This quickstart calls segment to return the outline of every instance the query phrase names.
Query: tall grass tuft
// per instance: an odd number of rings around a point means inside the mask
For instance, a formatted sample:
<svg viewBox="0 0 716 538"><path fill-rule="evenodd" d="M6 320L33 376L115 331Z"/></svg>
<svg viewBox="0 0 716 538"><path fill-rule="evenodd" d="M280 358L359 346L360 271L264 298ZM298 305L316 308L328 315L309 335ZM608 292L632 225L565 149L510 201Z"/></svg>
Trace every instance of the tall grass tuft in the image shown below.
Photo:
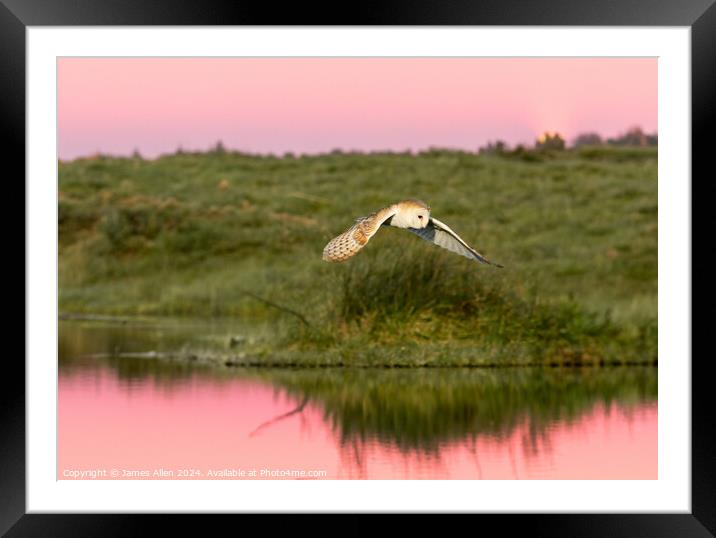
<svg viewBox="0 0 716 538"><path fill-rule="evenodd" d="M620 341L624 336L618 325L612 322L608 314L589 311L572 300L548 301L539 298L538 293L517 294L506 286L497 270L462 259L418 241L412 244L400 241L395 249L377 249L369 255L360 255L345 264L340 276L341 285L337 303L338 314L342 322L364 324L369 319L371 331L394 332L397 326L407 335L411 335L410 324L424 326L426 318L432 326L449 325L455 330L449 336L465 338L487 345L503 347L519 342L533 359L590 361L598 357L597 350L605 348L607 342L615 343L617 355ZM440 331L433 330L431 338L442 338Z"/></svg>
<svg viewBox="0 0 716 538"><path fill-rule="evenodd" d="M441 251L417 238L411 238L412 245L400 240L394 248L383 248L375 252L362 254L347 262L341 277L341 289L339 307L340 316L346 321L354 320L370 313L390 317L409 317L421 311L430 310L442 313L473 313L477 304L477 296L483 289L478 277L482 268L464 263L459 259L453 259Z"/></svg>

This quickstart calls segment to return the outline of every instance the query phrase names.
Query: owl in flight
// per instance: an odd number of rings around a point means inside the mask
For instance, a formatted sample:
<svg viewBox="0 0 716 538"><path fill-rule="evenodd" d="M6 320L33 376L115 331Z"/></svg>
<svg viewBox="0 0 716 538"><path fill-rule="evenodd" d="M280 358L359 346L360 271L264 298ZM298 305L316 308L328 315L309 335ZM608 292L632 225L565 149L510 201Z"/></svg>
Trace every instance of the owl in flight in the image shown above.
<svg viewBox="0 0 716 538"><path fill-rule="evenodd" d="M488 260L470 246L451 229L447 225L432 217L430 213L430 207L418 200L405 200L379 210L369 216L358 218L353 226L330 241L323 250L323 260L333 262L345 261L362 249L381 226L392 226L405 229L438 246L476 261L498 267L504 267Z"/></svg>

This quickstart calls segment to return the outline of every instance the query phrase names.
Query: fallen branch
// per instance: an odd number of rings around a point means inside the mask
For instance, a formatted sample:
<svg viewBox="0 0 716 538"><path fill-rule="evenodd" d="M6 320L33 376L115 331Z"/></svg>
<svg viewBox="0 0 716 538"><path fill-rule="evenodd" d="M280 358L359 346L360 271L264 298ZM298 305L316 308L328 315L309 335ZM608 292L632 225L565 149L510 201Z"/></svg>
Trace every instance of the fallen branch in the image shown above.
<svg viewBox="0 0 716 538"><path fill-rule="evenodd" d="M290 314L296 317L304 323L308 327L312 326L307 319L300 313L286 307L277 304L273 302L263 298L251 292L242 289L242 293L243 293L267 305L275 308Z"/></svg>

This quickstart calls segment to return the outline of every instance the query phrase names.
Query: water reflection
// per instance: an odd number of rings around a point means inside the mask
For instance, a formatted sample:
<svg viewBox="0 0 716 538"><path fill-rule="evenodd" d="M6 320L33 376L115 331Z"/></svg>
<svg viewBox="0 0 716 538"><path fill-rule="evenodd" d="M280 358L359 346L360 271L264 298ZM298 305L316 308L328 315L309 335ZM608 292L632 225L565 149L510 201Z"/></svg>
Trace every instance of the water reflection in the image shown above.
<svg viewBox="0 0 716 538"><path fill-rule="evenodd" d="M653 369L602 369L557 371L553 369L452 369L353 370L347 369L323 371L318 374L314 371L257 371L254 375L282 388L297 399L306 397L324 409L326 419L340 435L342 442L375 440L393 443L400 449L436 452L443 443L485 435L500 438L508 435L521 425L525 426L530 439L536 443L538 436L553 422L571 423L598 403L608 407L614 402L627 409L656 396L656 375Z"/></svg>
<svg viewBox="0 0 716 538"><path fill-rule="evenodd" d="M125 328L119 333L105 326L102 331L66 324L60 330L59 458L58 479L67 468L201 468L204 474L210 469L282 469L325 470L325 478L656 478L656 370L651 368L561 370L549 369L315 369L310 370L209 368L168 361L87 357L117 345L145 350L157 348L156 341L143 341ZM167 345L175 346L191 337L185 330Z"/></svg>

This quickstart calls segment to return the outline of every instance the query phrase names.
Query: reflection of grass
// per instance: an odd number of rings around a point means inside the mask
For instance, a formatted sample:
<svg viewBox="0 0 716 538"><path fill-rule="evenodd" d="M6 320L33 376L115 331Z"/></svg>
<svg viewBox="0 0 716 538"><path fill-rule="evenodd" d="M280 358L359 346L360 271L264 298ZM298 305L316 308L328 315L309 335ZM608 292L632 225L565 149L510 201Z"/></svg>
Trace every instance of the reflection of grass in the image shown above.
<svg viewBox="0 0 716 538"><path fill-rule="evenodd" d="M409 154L340 154L295 158L255 157L233 153L181 154L150 161L101 157L60 164L60 309L66 312L248 318L273 324L273 336L247 351L254 358L282 364L458 364L561 362L650 362L656 359L656 281L657 256L656 153L655 149L589 148L578 151L542 153L536 161L444 151ZM353 218L410 195L429 201L437 217L443 219L485 255L507 266L502 270L474 264L399 230L382 230L357 257L337 266L321 261L321 250L328 240L351 224ZM310 328L288 311L299 312L311 322Z"/></svg>
<svg viewBox="0 0 716 538"><path fill-rule="evenodd" d="M549 369L469 370L455 369L385 371L381 370L330 370L318 372L309 370L268 370L251 373L284 389L298 401L307 400L321 407L344 441L377 439L397 444L402 449L436 450L441 443L482 435L505 436L526 420L531 430L536 436L553 422L575 420L599 403L609 406L615 404L628 407L646 401L655 401L657 394L656 370L649 368L589 369L564 371Z"/></svg>
<svg viewBox="0 0 716 538"><path fill-rule="evenodd" d="M135 330L88 331L66 326L60 331L60 367L63 374L94 368L109 368L123 381L130 385L150 381L168 392L197 376L206 377L223 384L237 378L257 380L272 385L297 401L296 414L307 404L318 405L346 444L374 439L394 444L404 450L436 451L442 443L473 438L478 435L509 436L517 426L526 424L535 440L554 422L575 420L598 404L608 407L613 404L628 408L643 402L654 402L657 396L657 370L649 367L612 368L467 368L394 369L348 368L294 369L248 368L216 368L184 361L120 358L109 356L102 358L81 358L86 355L120 347L126 349L128 336L132 342L142 339ZM261 423L268 417L256 417L258 431L271 427L272 422Z"/></svg>

